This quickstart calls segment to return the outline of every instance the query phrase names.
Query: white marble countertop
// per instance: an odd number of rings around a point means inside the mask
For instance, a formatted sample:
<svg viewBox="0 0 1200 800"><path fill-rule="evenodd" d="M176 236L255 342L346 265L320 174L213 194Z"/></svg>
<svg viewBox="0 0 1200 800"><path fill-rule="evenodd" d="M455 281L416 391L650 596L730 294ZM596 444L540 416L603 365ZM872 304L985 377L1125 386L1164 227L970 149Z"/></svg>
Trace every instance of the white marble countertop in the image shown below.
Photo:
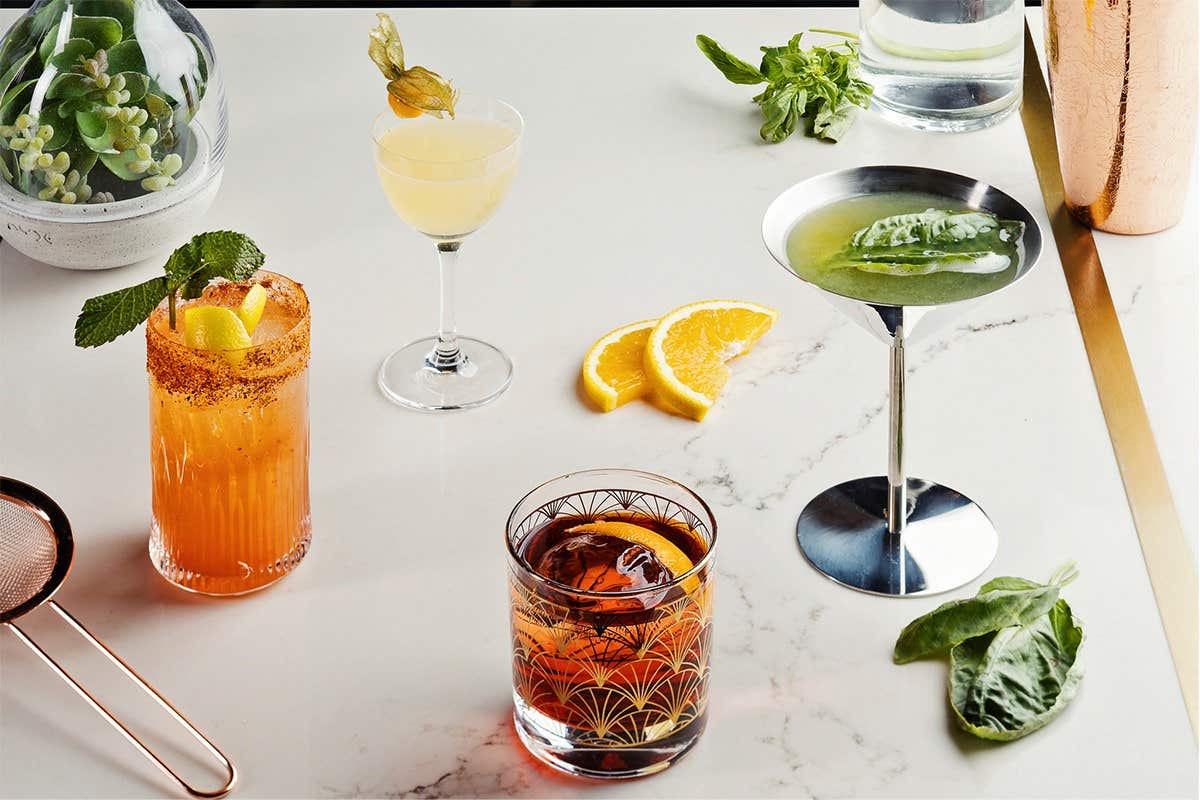
<svg viewBox="0 0 1200 800"><path fill-rule="evenodd" d="M853 593L823 579L801 560L792 533L803 503L827 485L885 468L886 350L773 264L759 241L760 214L780 190L819 171L868 163L917 163L968 173L1005 189L1046 219L1018 118L969 136L938 137L902 130L866 114L838 146L801 139L765 147L745 88L728 85L694 50L693 34L707 31L740 53L810 26L853 27L852 10L405 10L395 13L411 53L471 88L504 96L527 116L526 154L515 189L495 220L464 247L459 325L501 345L518 361L514 385L498 403L481 411L433 419L390 406L373 387L377 364L392 347L433 330L436 284L432 247L397 221L376 184L366 132L383 92L364 50L371 11L202 11L228 80L233 130L224 186L201 229L234 228L254 235L274 268L306 282L314 307L311 407L314 548L296 573L268 591L232 602L198 599L166 586L145 555L150 496L143 338L134 334L94 352L72 347L71 326L82 299L154 275L157 262L112 272L72 273L37 265L0 246L0 472L40 486L63 506L73 522L78 552L60 599L199 723L244 770L240 797L1083 797L1183 797L1197 794L1196 752L1054 247L1028 279L982 304L911 354L909 454L913 474L943 480L980 501L1001 531L1000 555L988 573L1045 577L1064 559L1077 559L1083 575L1066 594L1087 625L1087 677L1076 703L1045 731L998 747L957 734L948 718L941 661L894 667L889 650L902 625L943 598L892 601ZM716 508L720 530L710 726L692 755L659 777L617 785L574 782L534 765L512 732L502 523L514 502L531 486L568 470L629 465L689 482ZM737 296L776 305L782 318L753 354L737 363L727 396L702 425L636 405L602 416L578 400L575 381L582 352L604 330L699 298ZM1185 526L1194 545L1197 519L1196 191L1183 226L1155 237L1100 237L1103 259ZM0 635L0 795L7 797L137 797L169 794L171 787L10 636ZM162 733L170 729L42 610L27 625L118 708Z"/></svg>

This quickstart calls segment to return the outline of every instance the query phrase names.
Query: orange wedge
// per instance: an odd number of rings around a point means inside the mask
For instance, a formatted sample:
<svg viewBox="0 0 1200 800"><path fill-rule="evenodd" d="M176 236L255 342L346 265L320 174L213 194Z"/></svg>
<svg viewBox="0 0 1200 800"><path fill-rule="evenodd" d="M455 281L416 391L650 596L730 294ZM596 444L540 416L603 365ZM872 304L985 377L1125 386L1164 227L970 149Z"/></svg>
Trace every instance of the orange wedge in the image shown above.
<svg viewBox="0 0 1200 800"><path fill-rule="evenodd" d="M588 533L613 537L639 545L651 551L670 572L673 579L677 578L692 569L694 564L685 552L662 535L636 524L612 520L602 520L570 527L565 533L578 534ZM690 592L699 581L694 577L684 583L683 589Z"/></svg>
<svg viewBox="0 0 1200 800"><path fill-rule="evenodd" d="M658 320L648 320L627 325L610 332L598 340L590 349L585 357L582 370L583 384L588 397L604 412L609 412L631 400L642 397L649 393L650 383L644 371L644 356L647 340Z"/></svg>
<svg viewBox="0 0 1200 800"><path fill-rule="evenodd" d="M750 302L726 300L709 300L680 307L660 319L647 340L644 362L646 371L655 392L679 412L700 421L712 407L731 373L725 363L743 354L771 327L779 314L776 310Z"/></svg>

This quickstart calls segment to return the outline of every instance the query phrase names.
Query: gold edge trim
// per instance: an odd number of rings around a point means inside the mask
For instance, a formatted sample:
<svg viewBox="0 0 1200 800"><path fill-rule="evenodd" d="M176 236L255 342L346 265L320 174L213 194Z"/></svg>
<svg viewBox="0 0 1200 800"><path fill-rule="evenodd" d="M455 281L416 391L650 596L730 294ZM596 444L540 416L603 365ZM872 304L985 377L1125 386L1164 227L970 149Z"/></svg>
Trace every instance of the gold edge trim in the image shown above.
<svg viewBox="0 0 1200 800"><path fill-rule="evenodd" d="M1025 30L1024 81L1021 115L1029 146L1115 456L1194 736L1197 732L1200 691L1200 598L1191 550L1185 538L1091 230L1075 221L1067 211L1049 94L1041 70L1028 22Z"/></svg>

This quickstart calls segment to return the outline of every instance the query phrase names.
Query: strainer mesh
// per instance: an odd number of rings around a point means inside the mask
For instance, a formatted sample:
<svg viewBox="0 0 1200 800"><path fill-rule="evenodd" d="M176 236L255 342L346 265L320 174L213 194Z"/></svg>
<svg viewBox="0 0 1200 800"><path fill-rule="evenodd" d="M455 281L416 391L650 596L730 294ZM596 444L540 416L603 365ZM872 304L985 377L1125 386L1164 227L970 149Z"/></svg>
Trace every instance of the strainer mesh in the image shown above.
<svg viewBox="0 0 1200 800"><path fill-rule="evenodd" d="M34 597L44 587L54 571L57 553L56 539L49 524L43 517L24 505L0 495L0 616L5 614Z"/></svg>

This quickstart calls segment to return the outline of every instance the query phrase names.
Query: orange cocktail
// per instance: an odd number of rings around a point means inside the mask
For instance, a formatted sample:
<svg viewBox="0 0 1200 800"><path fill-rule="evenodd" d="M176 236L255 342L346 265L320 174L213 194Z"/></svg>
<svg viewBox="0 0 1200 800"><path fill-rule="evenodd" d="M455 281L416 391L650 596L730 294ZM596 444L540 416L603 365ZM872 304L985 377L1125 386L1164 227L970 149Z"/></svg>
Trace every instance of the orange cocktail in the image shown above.
<svg viewBox="0 0 1200 800"><path fill-rule="evenodd" d="M152 503L153 511L150 553L155 567L169 581L190 591L224 595L248 592L274 582L295 567L307 552L311 533L308 486L308 417L307 374L310 346L309 302L301 285L279 275L261 270L247 283L220 282L209 285L200 299L178 304L176 330L171 330L166 302L152 313L147 326L147 368L150 382ZM267 291L267 301L248 348L216 351L187 346L180 321L189 308L211 304L236 310L256 282Z"/></svg>

